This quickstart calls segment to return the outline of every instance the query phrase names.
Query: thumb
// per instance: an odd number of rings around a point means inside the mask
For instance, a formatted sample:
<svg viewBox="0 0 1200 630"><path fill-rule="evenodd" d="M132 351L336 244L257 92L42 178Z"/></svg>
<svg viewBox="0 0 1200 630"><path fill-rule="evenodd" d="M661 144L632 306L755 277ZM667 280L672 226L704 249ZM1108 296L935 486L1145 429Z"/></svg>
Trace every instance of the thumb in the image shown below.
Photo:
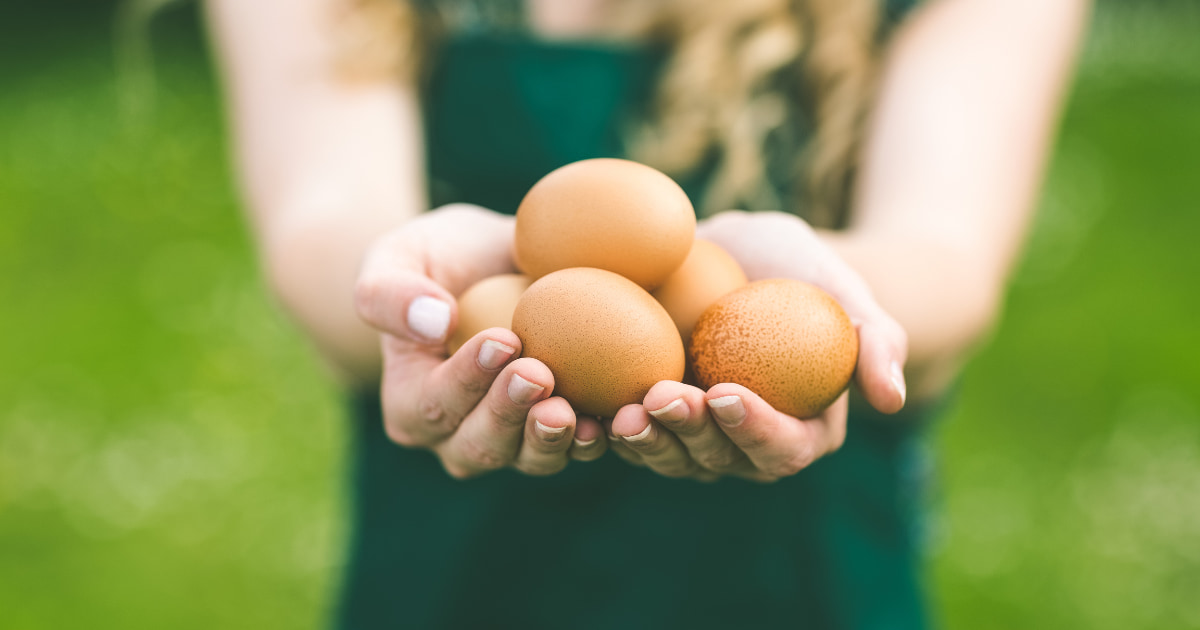
<svg viewBox="0 0 1200 630"><path fill-rule="evenodd" d="M393 257L388 261L369 256L355 286L355 303L358 314L367 323L379 331L422 345L436 345L444 343L449 333L457 325L457 312L455 299L446 289L420 271L402 266Z"/></svg>

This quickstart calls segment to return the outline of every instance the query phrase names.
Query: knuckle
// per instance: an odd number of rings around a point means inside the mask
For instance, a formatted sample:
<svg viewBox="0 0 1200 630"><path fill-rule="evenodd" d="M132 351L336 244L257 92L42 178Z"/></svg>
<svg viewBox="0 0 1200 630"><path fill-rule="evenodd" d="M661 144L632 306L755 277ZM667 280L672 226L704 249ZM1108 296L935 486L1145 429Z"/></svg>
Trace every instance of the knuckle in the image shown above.
<svg viewBox="0 0 1200 630"><path fill-rule="evenodd" d="M669 458L672 444L667 440L659 438L652 438L646 440L634 442L627 442L635 451L641 454L645 457L656 458Z"/></svg>
<svg viewBox="0 0 1200 630"><path fill-rule="evenodd" d="M526 423L528 414L528 410L514 407L512 403L507 401L507 397L495 396L490 396L491 402L488 406L495 423L504 428L514 428L523 427Z"/></svg>
<svg viewBox="0 0 1200 630"><path fill-rule="evenodd" d="M457 480L464 481L477 476L477 472L455 464L447 462L443 462L443 466L448 475Z"/></svg>
<svg viewBox="0 0 1200 630"><path fill-rule="evenodd" d="M730 470L741 461L742 455L738 452L730 448L722 448L717 450L707 451L700 454L696 457L699 464L705 469L717 472L722 472Z"/></svg>
<svg viewBox="0 0 1200 630"><path fill-rule="evenodd" d="M631 465L639 467L645 467L645 462L640 456L625 449L616 448L612 450L619 457Z"/></svg>
<svg viewBox="0 0 1200 630"><path fill-rule="evenodd" d="M771 436L762 432L749 432L741 436L736 440L744 450L754 450L763 449L769 445L771 441Z"/></svg>
<svg viewBox="0 0 1200 630"><path fill-rule="evenodd" d="M384 427L385 433L389 440L394 443L402 446L409 447L417 446L418 442L415 438L401 427L399 423L395 422L385 422Z"/></svg>
<svg viewBox="0 0 1200 630"><path fill-rule="evenodd" d="M493 378L480 378L476 372L472 371L457 371L455 377L455 383L459 390L466 393L477 396L482 394L488 390L492 384ZM472 365L478 365L473 362Z"/></svg>
<svg viewBox="0 0 1200 630"><path fill-rule="evenodd" d="M813 462L815 458L809 449L805 449L790 456L778 462L770 467L766 470L767 474L777 478L789 477L795 475Z"/></svg>
<svg viewBox="0 0 1200 630"><path fill-rule="evenodd" d="M418 412L421 419L425 422L432 425L440 425L445 423L446 411L441 401L436 398L426 395L421 398L418 405Z"/></svg>
<svg viewBox="0 0 1200 630"><path fill-rule="evenodd" d="M671 478L680 478L689 476L695 472L695 467L687 462L671 461L669 462L657 462L650 466L654 471L663 476Z"/></svg>
<svg viewBox="0 0 1200 630"><path fill-rule="evenodd" d="M777 482L782 478L761 472L757 472L743 476L747 480L762 484L773 484Z"/></svg>
<svg viewBox="0 0 1200 630"><path fill-rule="evenodd" d="M475 467L485 470L493 470L501 468L508 464L508 459L491 446L468 440L462 443L460 448L463 458Z"/></svg>
<svg viewBox="0 0 1200 630"><path fill-rule="evenodd" d="M657 421L677 436L683 438L689 438L698 437L706 428L704 424L692 423L686 419L682 420L656 419Z"/></svg>

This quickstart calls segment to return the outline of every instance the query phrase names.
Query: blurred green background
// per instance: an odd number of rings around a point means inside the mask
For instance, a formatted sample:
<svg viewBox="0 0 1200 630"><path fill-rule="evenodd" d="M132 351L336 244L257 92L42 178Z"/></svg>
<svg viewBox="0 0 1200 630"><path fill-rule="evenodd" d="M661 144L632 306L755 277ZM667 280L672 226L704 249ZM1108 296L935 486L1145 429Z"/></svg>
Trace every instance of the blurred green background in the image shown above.
<svg viewBox="0 0 1200 630"><path fill-rule="evenodd" d="M313 628L327 619L343 546L343 431L339 395L303 340L266 297L235 198L216 89L194 3L166 7L150 23L153 81L121 61L113 2L54 0L0 7L0 628ZM1099 6L1064 123L1035 232L995 336L968 369L959 397L932 437L937 489L930 516L931 590L943 625L954 628L1200 628L1200 246L1200 2L1112 3Z"/></svg>

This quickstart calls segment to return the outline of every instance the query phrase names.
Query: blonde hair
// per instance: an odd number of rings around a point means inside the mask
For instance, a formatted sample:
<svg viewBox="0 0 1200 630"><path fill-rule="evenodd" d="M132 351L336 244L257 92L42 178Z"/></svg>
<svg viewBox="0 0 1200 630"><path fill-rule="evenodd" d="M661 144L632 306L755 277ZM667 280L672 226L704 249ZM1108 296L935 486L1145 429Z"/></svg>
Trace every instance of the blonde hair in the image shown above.
<svg viewBox="0 0 1200 630"><path fill-rule="evenodd" d="M694 0L622 3L626 18L613 27L625 34L665 42L669 51L647 118L630 131L629 155L679 178L711 166L702 214L735 207L792 211L823 227L841 227L845 222L864 122L875 83L880 23L879 0L741 0L737 2ZM425 53L442 28L438 18L409 0L348 0L340 29L346 76L373 76L388 72L420 73ZM405 49L400 42L414 42Z"/></svg>

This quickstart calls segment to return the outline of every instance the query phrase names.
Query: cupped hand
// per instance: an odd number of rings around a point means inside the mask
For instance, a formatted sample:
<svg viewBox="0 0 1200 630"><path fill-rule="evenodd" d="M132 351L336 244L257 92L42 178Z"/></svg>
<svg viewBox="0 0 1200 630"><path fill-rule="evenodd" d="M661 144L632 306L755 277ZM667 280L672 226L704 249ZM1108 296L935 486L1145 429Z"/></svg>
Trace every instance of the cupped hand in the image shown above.
<svg viewBox="0 0 1200 630"><path fill-rule="evenodd" d="M845 439L849 396L844 393L833 405L812 418L797 418L778 411L756 394L739 384L717 383L706 392L687 384L665 381L655 385L640 404L623 407L606 427L614 452L629 461L646 466L666 476L711 480L724 475L770 482L797 473L822 456L840 448ZM848 313L858 333L859 351L854 380L865 399L882 413L896 413L905 403L903 368L907 353L907 337L901 326L876 303L865 281L848 265L802 220L789 214L726 212L702 222L696 235L718 244L740 262L750 281L771 278L790 278L814 284L832 295Z"/></svg>
<svg viewBox="0 0 1200 630"><path fill-rule="evenodd" d="M570 459L592 460L607 450L601 427L594 418L578 418L564 398L552 396L555 381L547 366L533 358L520 358L521 342L512 331L496 327L477 334L448 358L445 341L457 322L455 296L483 277L514 272L512 258L513 219L475 206L457 204L430 211L381 237L368 252L355 289L355 304L361 317L380 332L383 361L381 388L383 414L387 435L398 444L432 450L452 477L467 478L508 466L532 475L550 475L563 469Z"/></svg>

